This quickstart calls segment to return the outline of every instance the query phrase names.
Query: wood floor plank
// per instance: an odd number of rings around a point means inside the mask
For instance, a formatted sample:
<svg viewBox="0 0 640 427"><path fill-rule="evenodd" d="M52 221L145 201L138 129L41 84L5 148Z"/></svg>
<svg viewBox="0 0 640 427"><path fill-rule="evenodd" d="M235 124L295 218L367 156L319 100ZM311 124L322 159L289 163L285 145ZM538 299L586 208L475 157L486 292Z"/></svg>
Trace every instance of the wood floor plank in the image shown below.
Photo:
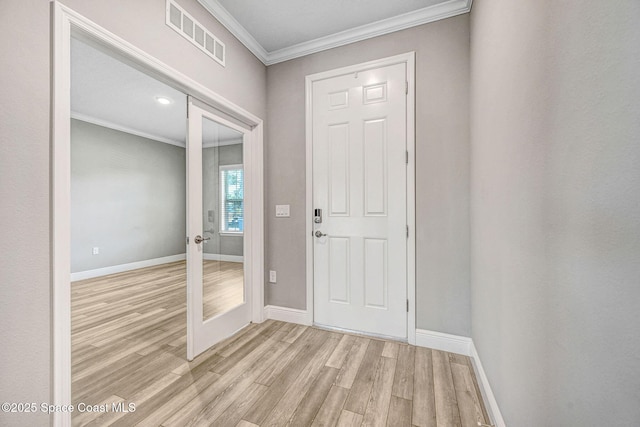
<svg viewBox="0 0 640 427"><path fill-rule="evenodd" d="M367 406L373 383L384 345L384 341L375 340L371 340L367 349L364 359L363 359L353 384L345 405L346 410L360 414L364 414Z"/></svg>
<svg viewBox="0 0 640 427"><path fill-rule="evenodd" d="M83 426L88 424L100 416L103 412L95 411L84 411L79 413L73 420L72 425L75 426ZM104 405L111 408L112 404L117 404L123 401L121 397L113 395L109 397L103 401L96 403L101 406Z"/></svg>
<svg viewBox="0 0 640 427"><path fill-rule="evenodd" d="M131 403L133 403L137 409L154 397L157 393L175 383L180 379L180 377L171 373L165 374L156 381L140 391L127 400L123 400L126 408ZM102 415L91 422L85 425L89 427L95 427L109 425L128 414L128 412L122 412L111 411L102 414Z"/></svg>
<svg viewBox="0 0 640 427"><path fill-rule="evenodd" d="M156 412L165 411L165 417L157 416L158 420L158 425L167 417L170 409L162 409L173 405L172 400L177 399L177 406L182 401L197 397L197 391L206 388L221 376L207 370L207 363L202 363L188 373L181 376L169 386L167 386L155 391L153 395L149 396L142 402L134 401L138 404L135 412L128 414L122 420L117 420L114 425L128 426L137 424L146 418L154 416ZM177 397L183 392L184 397ZM152 423L153 418L149 419Z"/></svg>
<svg viewBox="0 0 640 427"><path fill-rule="evenodd" d="M188 374L193 374L193 372L208 370L206 371L212 370L214 366L221 362L224 358L217 354L213 354L209 356L200 355L192 361L183 360L181 364L173 370L171 372L177 375L182 376Z"/></svg>
<svg viewBox="0 0 640 427"><path fill-rule="evenodd" d="M245 391L242 398L236 400L216 419L215 424L221 426L234 426L241 421L244 415L255 402L268 391L268 387L257 383L252 383Z"/></svg>
<svg viewBox="0 0 640 427"><path fill-rule="evenodd" d="M327 366L339 369L341 368L352 347L355 340L355 336L351 335L343 335L338 345L326 364Z"/></svg>
<svg viewBox="0 0 640 427"><path fill-rule="evenodd" d="M436 350L432 350L435 401L436 411L436 417L438 425L458 427L461 426L460 417L449 359L448 355L444 352Z"/></svg>
<svg viewBox="0 0 640 427"><path fill-rule="evenodd" d="M397 361L395 359L382 356L378 362L378 366L373 383L372 389L368 403L365 411L362 426L385 426L387 421L395 371Z"/></svg>
<svg viewBox="0 0 640 427"><path fill-rule="evenodd" d="M124 338L120 344L111 346L109 349L100 348L89 345L85 346L96 352L81 362L72 364L74 376L74 381L76 382L90 375L93 375L100 370L111 365L124 364L120 361L126 357L133 359L137 359L140 354L136 351L146 348L147 342L133 343Z"/></svg>
<svg viewBox="0 0 640 427"><path fill-rule="evenodd" d="M279 341L274 340L273 344L264 354L260 356L260 363L255 363L245 369L235 378L230 383L224 390L220 391L221 387L225 384L225 378L221 378L217 390L211 390L209 395L214 397L203 406L199 413L188 422L184 422L190 416L179 416L176 413L175 422L170 419L165 424L169 426L173 424L181 426L206 426L214 424L220 425L219 418L237 399L243 399L248 388L252 385L254 380L264 369L275 361L289 344ZM206 394L200 394L200 399L205 401L208 400Z"/></svg>
<svg viewBox="0 0 640 427"><path fill-rule="evenodd" d="M411 427L412 404L411 400L404 399L393 395L392 394L389 409L389 413L386 425L390 427Z"/></svg>
<svg viewBox="0 0 640 427"><path fill-rule="evenodd" d="M296 325L293 330L290 331L284 339L284 341L290 343L294 343L304 332L308 327L304 325Z"/></svg>
<svg viewBox="0 0 640 427"><path fill-rule="evenodd" d="M311 425L328 394L339 371L338 369L324 366L321 370L316 379L310 388L296 408L288 424L292 426L307 426Z"/></svg>
<svg viewBox="0 0 640 427"><path fill-rule="evenodd" d="M289 323L283 322L283 326L281 327L280 331L287 332L287 333L294 329L297 325L293 323Z"/></svg>
<svg viewBox="0 0 640 427"><path fill-rule="evenodd" d="M221 375L208 371L198 377L196 381L179 391L175 392L168 390L170 396L163 396L147 408L139 408L132 414L119 420L114 425L124 427L134 425L141 426L156 427L162 424L162 422L185 405L197 398L201 390L205 389L218 380ZM144 415L148 415L139 421L135 419L140 419ZM168 389L172 389L171 385Z"/></svg>
<svg viewBox="0 0 640 427"><path fill-rule="evenodd" d="M152 315L138 318L134 321L128 322L118 325L119 326L112 334L100 333L105 337L103 338L92 341L92 345L100 347L101 346L106 346L112 343L116 339L113 337L131 337L137 333L144 334L151 328L163 321L183 316L184 309L180 307L170 310L159 309L161 311ZM77 338L72 337L72 340ZM143 322L140 320L146 320Z"/></svg>
<svg viewBox="0 0 640 427"><path fill-rule="evenodd" d="M167 331L162 329L163 334L160 335L153 340L143 340L144 346L136 351L136 353L143 356L147 356L153 352L169 346L175 347L177 345L174 344L177 340L184 339L184 330L180 328L176 330L175 329Z"/></svg>
<svg viewBox="0 0 640 427"><path fill-rule="evenodd" d="M339 342L336 338L328 338L303 369L295 380L289 385L287 390L265 420L261 425L268 426L281 426L286 425L293 415L296 409L317 378L324 367L327 360Z"/></svg>
<svg viewBox="0 0 640 427"><path fill-rule="evenodd" d="M172 415L163 422L163 426L183 426L203 413L209 414L213 418L219 416L230 403L224 391L233 390L236 382L243 382L248 385L260 374L264 366L258 362L262 360L265 364L273 362L285 347L274 341L268 339L259 345L255 349L238 361L220 377L217 381L198 393L198 399L194 399L174 411ZM216 413L219 408L221 413Z"/></svg>
<svg viewBox="0 0 640 427"><path fill-rule="evenodd" d="M364 358L371 340L370 339L358 337L356 338L350 351L336 380L336 385L345 388L350 389L360 368L360 366Z"/></svg>
<svg viewBox="0 0 640 427"><path fill-rule="evenodd" d="M305 367L322 346L327 335L322 331L316 330L312 330L313 336L300 352L296 358L292 360L284 371L273 381L268 392L262 398L258 400L243 418L248 421L261 425L289 388L295 381Z"/></svg>
<svg viewBox="0 0 640 427"><path fill-rule="evenodd" d="M278 325L281 323L267 320L261 324L251 324L251 329L247 330L244 334L240 335L235 339L225 345L220 347L216 352L224 357L228 357L234 353L250 341L255 337L259 335L263 332L265 328L269 327L274 324Z"/></svg>
<svg viewBox="0 0 640 427"><path fill-rule="evenodd" d="M262 344L266 342L269 338L262 335L259 335L245 344L234 353L228 357L223 359L220 363L213 367L212 370L220 374L224 374L231 369L246 356Z"/></svg>
<svg viewBox="0 0 640 427"><path fill-rule="evenodd" d="M78 340L89 340L96 336L102 335L104 336L118 329L128 328L132 324L140 325L140 321L146 318L152 317L156 318L159 313L166 313L166 309L159 308L155 310L142 315L136 312L123 315L104 323L100 323L99 325L72 334L72 338Z"/></svg>
<svg viewBox="0 0 640 427"><path fill-rule="evenodd" d="M354 427L361 426L363 418L363 415L346 410L343 410L338 421L336 425L338 427Z"/></svg>
<svg viewBox="0 0 640 427"><path fill-rule="evenodd" d="M134 353L124 358L122 361L125 365L111 365L105 366L93 375L76 381L72 381L72 396L74 401L89 403L97 403L107 396L114 394L108 385L114 381L118 381L130 375L128 371L121 368L125 366L131 367L135 370L145 365L147 361L143 357ZM103 397L97 397L100 393Z"/></svg>
<svg viewBox="0 0 640 427"><path fill-rule="evenodd" d="M462 427L475 427L480 423L486 423L487 421L484 417L480 402L478 400L473 382L471 373L468 364L451 363L451 368L456 396L456 401L460 416Z"/></svg>
<svg viewBox="0 0 640 427"><path fill-rule="evenodd" d="M434 391L432 349L418 347L415 349L414 388L413 395L412 424L419 427L437 427Z"/></svg>
<svg viewBox="0 0 640 427"><path fill-rule="evenodd" d="M282 373L289 365L293 359L298 357L299 353L309 345L313 337L315 337L315 330L311 329L307 329L294 343L290 345L288 349L282 354L278 361L265 370L256 380L255 382L268 386L272 384L275 379L279 377Z"/></svg>
<svg viewBox="0 0 640 427"><path fill-rule="evenodd" d="M449 360L450 363L456 363L464 365L467 365L467 357L463 355L454 353L447 353Z"/></svg>
<svg viewBox="0 0 640 427"><path fill-rule="evenodd" d="M399 343L393 342L387 341L389 342L385 342L384 347L382 354L383 357L392 358L397 359L398 357L399 345L400 347Z"/></svg>
<svg viewBox="0 0 640 427"><path fill-rule="evenodd" d="M319 427L332 426L336 425L349 392L349 390L339 386L333 385L329 391L316 416L312 423L312 427Z"/></svg>
<svg viewBox="0 0 640 427"><path fill-rule="evenodd" d="M125 399L130 399L136 393L142 390L153 383L164 375L165 369L170 370L183 362L170 353L164 352L159 352L158 356L154 358L150 358L147 364L129 375L116 382L111 383L113 388L117 390L120 396Z"/></svg>
<svg viewBox="0 0 640 427"><path fill-rule="evenodd" d="M474 385L475 394L480 403L483 415L484 420L486 420L485 423L489 423L490 418L487 411L485 403L482 397L482 393L479 386L476 373L475 367L471 358L467 357L467 364L471 373L472 380Z"/></svg>
<svg viewBox="0 0 640 427"><path fill-rule="evenodd" d="M415 347L408 345L400 345L398 353L398 362L396 366L396 374L394 378L394 382L392 394L398 397L408 400L413 400L414 377L415 357Z"/></svg>

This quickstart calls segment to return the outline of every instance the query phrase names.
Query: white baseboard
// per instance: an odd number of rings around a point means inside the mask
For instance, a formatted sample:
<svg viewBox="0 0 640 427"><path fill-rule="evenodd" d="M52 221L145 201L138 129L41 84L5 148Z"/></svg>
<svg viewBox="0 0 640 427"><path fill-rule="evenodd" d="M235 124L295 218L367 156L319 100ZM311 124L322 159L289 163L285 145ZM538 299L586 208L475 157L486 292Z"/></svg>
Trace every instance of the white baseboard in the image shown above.
<svg viewBox="0 0 640 427"><path fill-rule="evenodd" d="M231 255L220 254L204 253L202 257L206 260L222 261L231 262L243 262L244 260L243 256Z"/></svg>
<svg viewBox="0 0 640 427"><path fill-rule="evenodd" d="M417 329L416 332L416 346L426 347L438 350L470 356L472 352L472 342L471 338L432 331L427 330Z"/></svg>
<svg viewBox="0 0 640 427"><path fill-rule="evenodd" d="M185 260L186 258L186 253L147 260L101 268L79 272L71 273L71 282L93 278L142 268L178 261Z"/></svg>
<svg viewBox="0 0 640 427"><path fill-rule="evenodd" d="M284 307L270 305L264 306L264 318L293 323L304 325L312 325L308 318L308 313L306 310L302 310Z"/></svg>
<svg viewBox="0 0 640 427"><path fill-rule="evenodd" d="M493 424L497 427L507 427L498 406L497 401L492 391L487 377L474 344L471 342L471 357L478 379L479 384L484 400L489 406L487 409Z"/></svg>

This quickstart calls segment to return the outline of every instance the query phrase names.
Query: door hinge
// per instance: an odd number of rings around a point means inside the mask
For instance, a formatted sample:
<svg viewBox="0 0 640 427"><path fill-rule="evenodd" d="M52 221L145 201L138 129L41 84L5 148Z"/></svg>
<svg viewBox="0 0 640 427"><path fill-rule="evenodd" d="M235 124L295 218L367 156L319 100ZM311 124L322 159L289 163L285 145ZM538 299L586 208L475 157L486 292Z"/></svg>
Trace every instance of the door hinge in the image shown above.
<svg viewBox="0 0 640 427"><path fill-rule="evenodd" d="M410 163L409 162L409 153L407 149L406 154L406 164Z"/></svg>
<svg viewBox="0 0 640 427"><path fill-rule="evenodd" d="M407 298L406 303L406 311L409 312L409 301Z"/></svg>
<svg viewBox="0 0 640 427"><path fill-rule="evenodd" d="M406 229L406 236L408 239L409 235L409 227L407 224Z"/></svg>
<svg viewBox="0 0 640 427"><path fill-rule="evenodd" d="M408 81L404 82L406 83L405 90L405 94L408 94Z"/></svg>
<svg viewBox="0 0 640 427"><path fill-rule="evenodd" d="M189 238L187 235L186 240L186 244L189 244Z"/></svg>

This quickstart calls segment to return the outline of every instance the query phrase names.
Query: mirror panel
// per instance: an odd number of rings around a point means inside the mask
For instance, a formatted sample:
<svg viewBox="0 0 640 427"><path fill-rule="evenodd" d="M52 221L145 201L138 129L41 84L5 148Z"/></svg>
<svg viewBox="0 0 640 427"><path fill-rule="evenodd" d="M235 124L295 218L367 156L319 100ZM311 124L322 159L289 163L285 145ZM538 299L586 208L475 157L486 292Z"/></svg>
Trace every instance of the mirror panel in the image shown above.
<svg viewBox="0 0 640 427"><path fill-rule="evenodd" d="M245 299L243 251L244 209L243 134L203 116L203 169L203 236L206 240L203 249L203 321L224 313L242 304Z"/></svg>

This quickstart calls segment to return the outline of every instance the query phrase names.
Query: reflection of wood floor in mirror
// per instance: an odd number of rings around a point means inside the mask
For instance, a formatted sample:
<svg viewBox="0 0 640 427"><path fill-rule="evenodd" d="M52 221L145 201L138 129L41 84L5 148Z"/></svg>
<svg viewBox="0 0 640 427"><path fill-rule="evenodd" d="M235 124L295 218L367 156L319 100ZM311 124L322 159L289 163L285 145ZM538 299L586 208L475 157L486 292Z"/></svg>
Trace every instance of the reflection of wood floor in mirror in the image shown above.
<svg viewBox="0 0 640 427"><path fill-rule="evenodd" d="M203 302L204 308L203 314L204 320L227 311L242 303L244 300L243 283L243 263L236 262L210 261L204 261L203 272Z"/></svg>

